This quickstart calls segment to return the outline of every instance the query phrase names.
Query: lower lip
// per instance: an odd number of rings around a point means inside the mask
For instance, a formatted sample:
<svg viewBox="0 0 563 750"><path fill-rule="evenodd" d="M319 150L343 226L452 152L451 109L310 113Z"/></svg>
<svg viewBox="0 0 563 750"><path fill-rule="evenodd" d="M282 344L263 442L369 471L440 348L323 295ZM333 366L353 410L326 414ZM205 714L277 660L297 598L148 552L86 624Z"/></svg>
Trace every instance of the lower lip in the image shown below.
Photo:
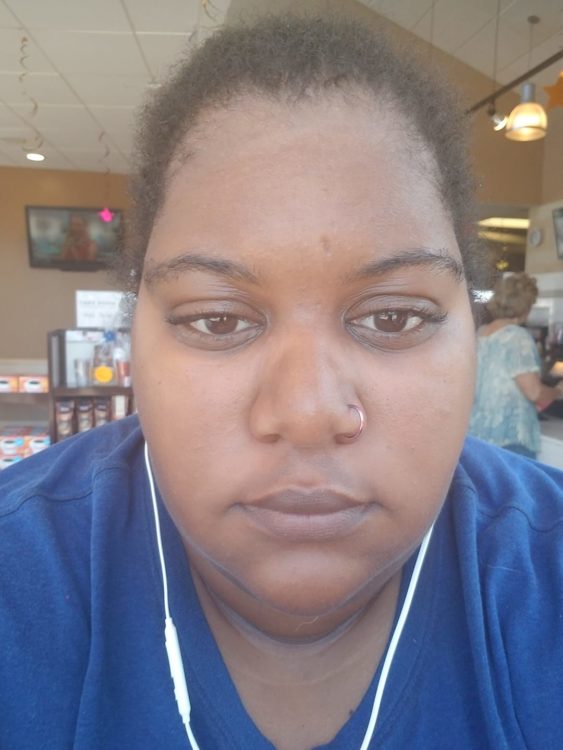
<svg viewBox="0 0 563 750"><path fill-rule="evenodd" d="M254 506L243 506L244 510L249 518L259 527L270 534L296 541L322 541L349 535L364 521L368 514L370 506L360 506L324 514L297 514L282 512Z"/></svg>

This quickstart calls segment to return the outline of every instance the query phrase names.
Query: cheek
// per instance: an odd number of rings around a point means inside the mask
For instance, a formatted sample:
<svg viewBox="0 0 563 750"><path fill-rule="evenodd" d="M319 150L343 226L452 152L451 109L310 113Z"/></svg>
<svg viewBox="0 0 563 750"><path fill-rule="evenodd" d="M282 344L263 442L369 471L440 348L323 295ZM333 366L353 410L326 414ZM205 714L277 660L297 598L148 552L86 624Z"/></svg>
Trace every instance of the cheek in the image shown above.
<svg viewBox="0 0 563 750"><path fill-rule="evenodd" d="M378 367L368 392L370 410L376 423L370 429L374 444L373 460L382 471L389 470L389 476L394 476L393 485L399 504L402 498L412 498L414 490L439 502L446 492L464 440L473 400L475 372L475 335L471 317L462 315L435 344L405 352L406 357L396 356L390 357Z"/></svg>
<svg viewBox="0 0 563 750"><path fill-rule="evenodd" d="M249 398L248 379L234 377L230 363L205 360L179 344L171 336L155 330L155 335L151 335L150 324L142 327L143 335L139 335L143 318L139 313L133 328L133 344L132 361L136 403L143 430L151 450L160 489L166 497L174 497L178 492L171 489L181 487L184 494L191 496L198 488L211 486L234 470L240 460L240 451L248 438L247 425L244 415Z"/></svg>

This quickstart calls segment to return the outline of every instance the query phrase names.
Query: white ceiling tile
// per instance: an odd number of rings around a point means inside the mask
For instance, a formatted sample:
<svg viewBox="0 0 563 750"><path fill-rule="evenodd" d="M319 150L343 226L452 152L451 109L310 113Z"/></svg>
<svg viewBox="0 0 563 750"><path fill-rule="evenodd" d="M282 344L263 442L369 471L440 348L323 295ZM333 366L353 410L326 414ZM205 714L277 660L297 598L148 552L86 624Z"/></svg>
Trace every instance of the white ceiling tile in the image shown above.
<svg viewBox="0 0 563 750"><path fill-rule="evenodd" d="M4 134L11 130L17 129L22 127L21 119L17 115L12 109L0 103L0 138Z"/></svg>
<svg viewBox="0 0 563 750"><path fill-rule="evenodd" d="M200 0L158 0L125 0L125 4L134 29L139 32L186 32L191 31L198 21L202 11Z"/></svg>
<svg viewBox="0 0 563 750"><path fill-rule="evenodd" d="M62 149L63 154L67 157L69 161L75 162L81 164L81 169L89 171L103 173L108 170L114 173L127 173L128 169L127 161L123 157L118 154L113 154L107 159L100 160L100 155L94 150L75 148ZM103 188L103 182L101 181L101 185Z"/></svg>
<svg viewBox="0 0 563 750"><path fill-rule="evenodd" d="M19 28L21 24L11 11L2 3L0 5L0 28Z"/></svg>
<svg viewBox="0 0 563 750"><path fill-rule="evenodd" d="M490 16L480 8L463 0L449 0L436 6L434 25L434 41L437 46L447 52L453 53L476 34L480 32L490 21Z"/></svg>
<svg viewBox="0 0 563 750"><path fill-rule="evenodd" d="M36 33L35 39L59 71L63 73L100 73L111 75L115 72L127 75L146 75L146 69L132 33L68 32L64 31L44 30Z"/></svg>
<svg viewBox="0 0 563 750"><path fill-rule="evenodd" d="M28 108L23 105L15 105L13 108L14 112L27 122L30 127L36 128L47 139L53 138L53 142L63 145L66 139L73 143L82 139L96 140L99 134L99 128L84 107L76 106L57 107L53 106L40 106L34 116L30 116Z"/></svg>
<svg viewBox="0 0 563 750"><path fill-rule="evenodd" d="M15 72L19 74L26 70L36 72L54 72L52 66L36 44L28 37L28 42L22 50L22 40L26 35L25 30L17 29L8 29L0 28L0 71L5 72Z"/></svg>
<svg viewBox="0 0 563 750"><path fill-rule="evenodd" d="M0 151L9 157L13 165L21 167L32 165L37 165L44 168L60 167L68 169L73 167L71 162L62 154L52 147L47 144L43 144L40 149L41 153L46 157L44 162L30 162L25 155L25 151L21 146L9 145L0 142Z"/></svg>
<svg viewBox="0 0 563 750"><path fill-rule="evenodd" d="M61 77L55 73L29 73L22 82L18 73L0 73L0 95L4 101L10 104L30 104L29 96L33 98L38 104L69 105L78 103L72 91Z"/></svg>
<svg viewBox="0 0 563 750"><path fill-rule="evenodd" d="M141 76L115 74L111 76L99 74L83 74L66 74L65 77L82 100L92 106L121 105L136 106L146 91L150 80L148 74Z"/></svg>
<svg viewBox="0 0 563 750"><path fill-rule="evenodd" d="M42 29L71 30L125 31L129 30L129 25L121 4L119 0L4 0L6 5L21 21L29 30Z"/></svg>
<svg viewBox="0 0 563 750"><path fill-rule="evenodd" d="M123 106L106 107L92 106L90 109L92 113L108 132L114 130L117 132L131 131L134 123L134 118L135 108Z"/></svg>
<svg viewBox="0 0 563 750"><path fill-rule="evenodd" d="M421 18L430 8L432 4L432 0L401 0L401 3L396 0L372 0L366 4L377 13L384 16L395 23L406 28L411 28L419 22Z"/></svg>
<svg viewBox="0 0 563 750"><path fill-rule="evenodd" d="M194 31L189 33L169 34L150 34L146 33L138 34L138 39L149 64L151 71L157 80L165 76L171 64L175 62L180 56L188 51L192 45L196 43Z"/></svg>

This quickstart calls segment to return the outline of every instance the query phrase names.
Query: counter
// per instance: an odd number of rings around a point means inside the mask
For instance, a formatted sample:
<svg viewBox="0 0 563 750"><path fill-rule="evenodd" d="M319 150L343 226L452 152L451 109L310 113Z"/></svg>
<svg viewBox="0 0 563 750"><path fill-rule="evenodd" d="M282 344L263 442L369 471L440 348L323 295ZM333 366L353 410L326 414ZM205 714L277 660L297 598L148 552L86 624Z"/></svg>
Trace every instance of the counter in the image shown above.
<svg viewBox="0 0 563 750"><path fill-rule="evenodd" d="M563 469L563 419L553 418L540 421L541 439L540 451L538 455L538 460L544 463L558 468Z"/></svg>

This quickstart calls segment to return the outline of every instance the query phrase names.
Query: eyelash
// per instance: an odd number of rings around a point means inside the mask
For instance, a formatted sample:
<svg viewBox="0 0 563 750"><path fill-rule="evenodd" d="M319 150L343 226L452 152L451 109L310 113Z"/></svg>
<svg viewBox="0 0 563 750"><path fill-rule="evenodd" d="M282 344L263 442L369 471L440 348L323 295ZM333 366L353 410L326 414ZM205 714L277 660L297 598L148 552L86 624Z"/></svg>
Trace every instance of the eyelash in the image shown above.
<svg viewBox="0 0 563 750"><path fill-rule="evenodd" d="M354 318L346 322L345 326L354 337L362 343L372 348L391 349L407 348L426 338L425 333L430 335L435 328L445 322L447 313L422 305L410 307L389 304L382 308ZM166 318L166 322L176 329L178 337L186 343L200 344L204 348L222 350L238 348L258 337L264 330L265 324L233 312L219 310L213 311L207 310L186 315L171 315ZM412 326L398 331L383 331L367 325L362 321L381 319L383 315L406 316L406 324L419 317L419 322ZM205 332L196 328L194 324L215 320L235 321L237 328L241 322L248 324L244 329L221 333Z"/></svg>

